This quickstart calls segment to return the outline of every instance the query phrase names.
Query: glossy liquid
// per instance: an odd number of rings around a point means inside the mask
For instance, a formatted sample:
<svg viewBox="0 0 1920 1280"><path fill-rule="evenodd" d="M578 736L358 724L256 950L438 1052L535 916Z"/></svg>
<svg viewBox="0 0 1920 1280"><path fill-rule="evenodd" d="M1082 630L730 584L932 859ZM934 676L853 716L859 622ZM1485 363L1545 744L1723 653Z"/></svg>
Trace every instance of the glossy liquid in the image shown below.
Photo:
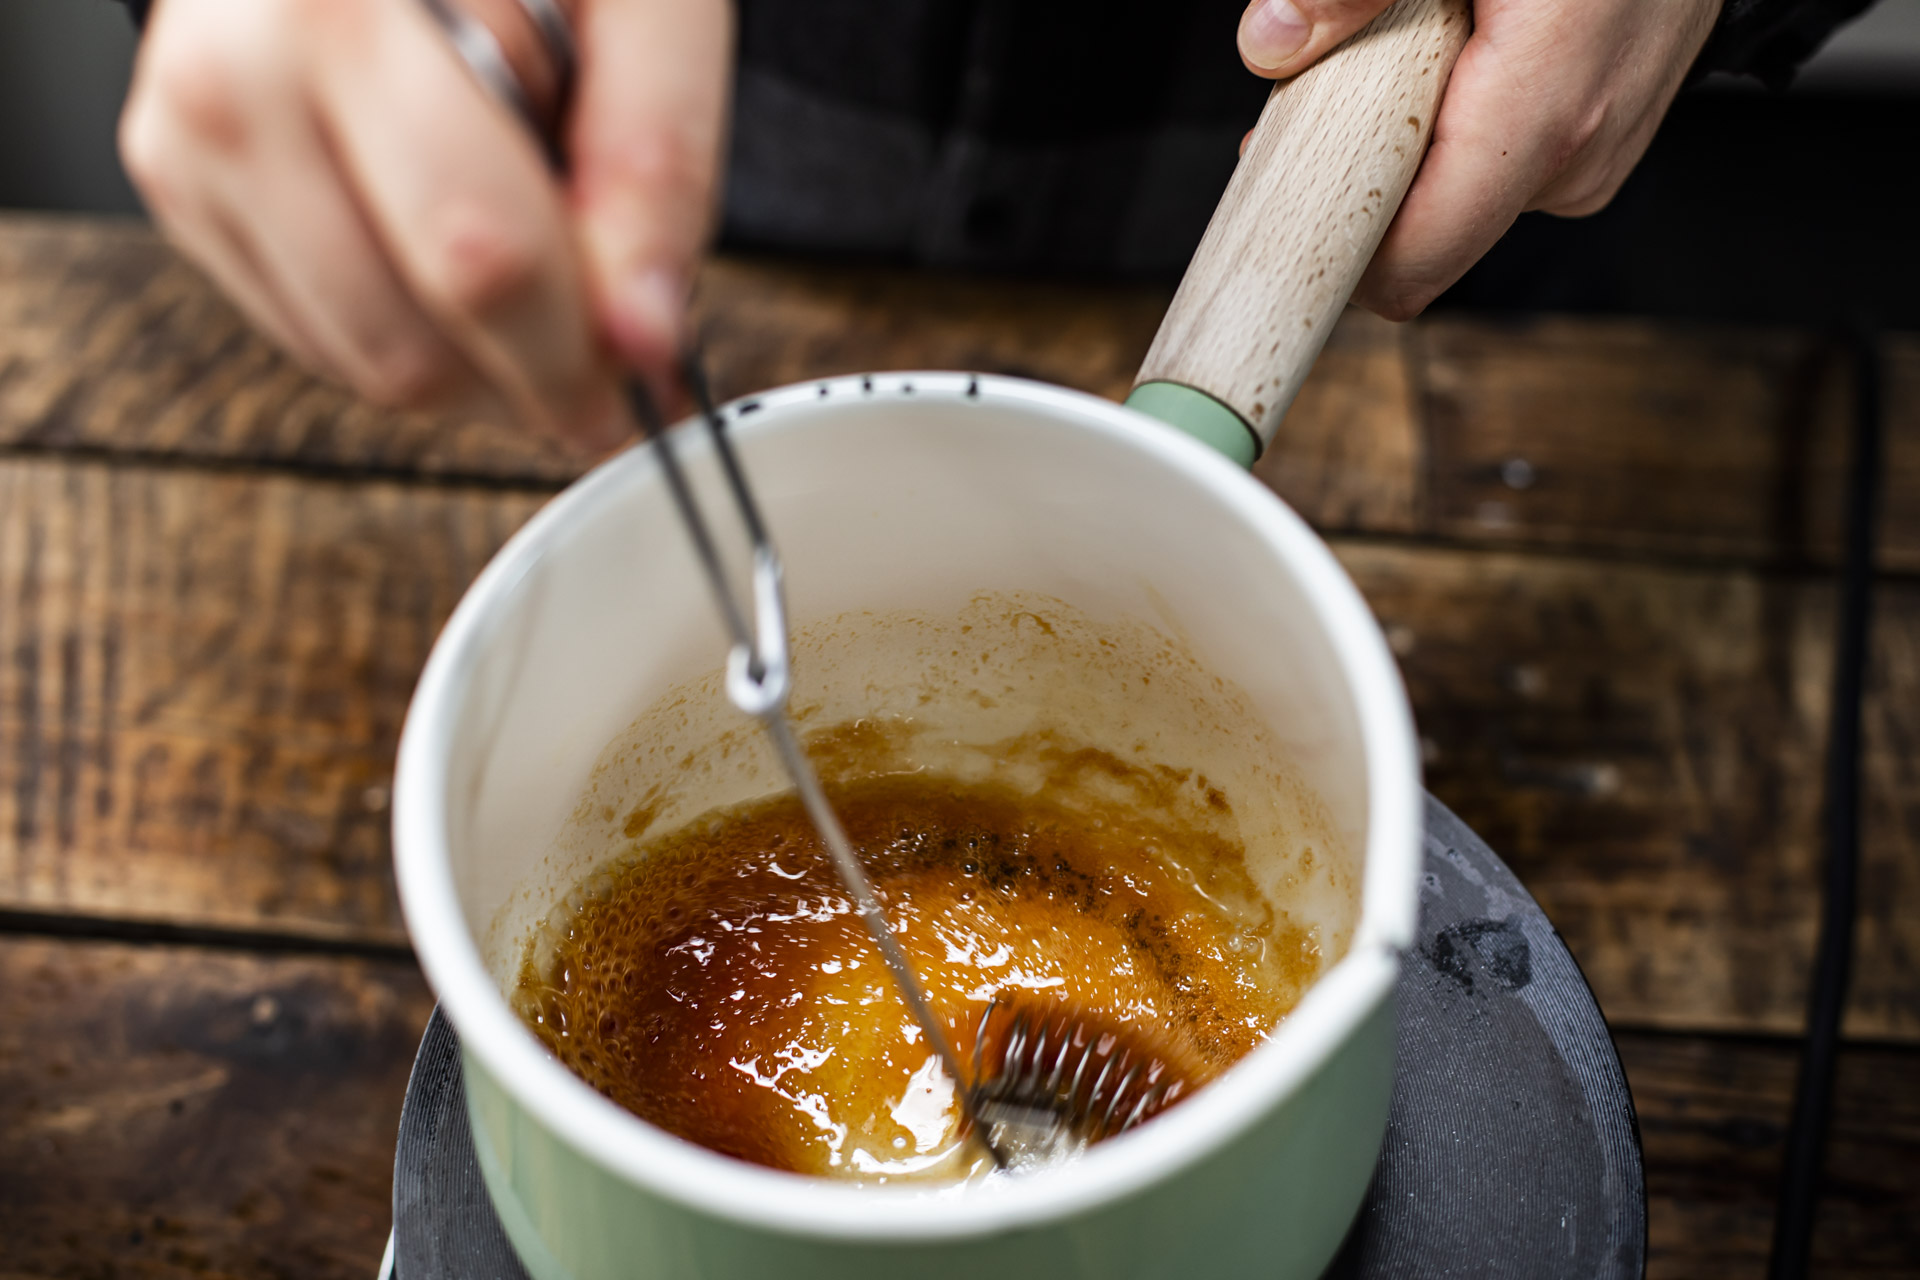
<svg viewBox="0 0 1920 1280"><path fill-rule="evenodd" d="M869 1179L963 1177L980 1169L977 1147L960 1143L953 1091L896 991L796 800L787 795L730 810L656 841L578 895L583 905L528 956L516 995L520 1013L555 1054L606 1096L658 1126L740 1159L798 1172ZM1182 833L1123 810L1070 809L994 787L918 775L874 778L829 788L838 812L953 1041L965 1057L982 1012L998 991L1070 1005L1078 1015L1144 1045L1195 1087L1215 1076L1270 1032L1319 969L1319 951L1307 933L1288 927L1253 889L1238 852L1215 837Z"/></svg>

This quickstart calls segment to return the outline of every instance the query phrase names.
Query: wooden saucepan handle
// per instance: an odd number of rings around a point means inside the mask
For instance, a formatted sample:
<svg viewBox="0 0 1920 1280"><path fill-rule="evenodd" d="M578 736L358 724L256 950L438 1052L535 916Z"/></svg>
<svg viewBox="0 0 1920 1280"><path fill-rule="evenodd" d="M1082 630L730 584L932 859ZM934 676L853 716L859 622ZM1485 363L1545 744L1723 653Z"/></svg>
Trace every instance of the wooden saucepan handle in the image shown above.
<svg viewBox="0 0 1920 1280"><path fill-rule="evenodd" d="M1140 371L1130 404L1181 425L1225 448L1232 433L1221 406L1238 416L1254 453L1269 443L1400 205L1424 156L1445 84L1472 27L1468 0L1401 0L1306 72L1275 86ZM1215 401L1211 432L1180 418L1207 412L1191 390Z"/></svg>

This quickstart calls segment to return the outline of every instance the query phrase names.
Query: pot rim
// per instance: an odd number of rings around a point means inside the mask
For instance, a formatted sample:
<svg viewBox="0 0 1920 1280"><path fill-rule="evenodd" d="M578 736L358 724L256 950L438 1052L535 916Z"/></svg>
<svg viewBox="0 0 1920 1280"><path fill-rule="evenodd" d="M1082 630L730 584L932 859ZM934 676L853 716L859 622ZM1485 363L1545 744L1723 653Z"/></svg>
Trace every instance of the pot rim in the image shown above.
<svg viewBox="0 0 1920 1280"><path fill-rule="evenodd" d="M1183 433L1110 401L1032 381L989 374L909 372L815 380L753 395L726 406L730 430L746 449L755 437L794 428L781 408L854 398L968 399L1036 410L1144 454L1221 501L1283 561L1315 608L1355 708L1367 776L1367 831L1360 919L1347 954L1317 979L1271 1037L1181 1106L1179 1124L1148 1125L1099 1145L1069 1166L1031 1179L993 1179L964 1190L859 1185L763 1168L722 1155L658 1129L603 1097L554 1058L514 1014L488 972L460 906L447 839L447 769L456 709L481 654L515 603L518 584L566 531L597 518L660 474L651 449L631 449L602 463L546 505L504 545L465 593L432 650L406 717L398 754L393 817L395 869L403 913L422 968L471 1056L550 1134L630 1185L715 1218L808 1238L870 1242L955 1240L1066 1219L1146 1190L1225 1145L1324 1067L1363 1019L1394 993L1399 951L1410 945L1417 916L1421 802L1417 751L1404 686L1373 616L1333 554L1296 513L1244 470ZM679 442L691 457L709 448L703 433L686 432Z"/></svg>

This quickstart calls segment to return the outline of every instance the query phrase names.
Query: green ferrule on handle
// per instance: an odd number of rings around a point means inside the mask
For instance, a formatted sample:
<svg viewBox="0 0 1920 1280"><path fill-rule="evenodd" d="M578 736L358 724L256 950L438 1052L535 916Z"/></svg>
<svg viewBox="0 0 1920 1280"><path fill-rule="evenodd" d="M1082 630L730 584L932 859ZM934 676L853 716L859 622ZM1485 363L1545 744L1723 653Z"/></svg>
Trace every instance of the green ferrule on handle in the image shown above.
<svg viewBox="0 0 1920 1280"><path fill-rule="evenodd" d="M1127 406L1174 426L1213 448L1243 467L1251 467L1261 451L1258 437L1251 426L1234 410L1209 394L1184 384L1165 381L1149 381L1136 386L1125 402Z"/></svg>

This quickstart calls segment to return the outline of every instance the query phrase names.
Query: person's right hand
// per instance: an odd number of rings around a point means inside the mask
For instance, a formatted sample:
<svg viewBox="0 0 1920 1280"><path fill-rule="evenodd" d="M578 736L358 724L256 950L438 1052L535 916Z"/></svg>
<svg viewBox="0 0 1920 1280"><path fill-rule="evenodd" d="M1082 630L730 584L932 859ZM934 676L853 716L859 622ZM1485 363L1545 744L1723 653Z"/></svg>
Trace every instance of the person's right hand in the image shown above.
<svg viewBox="0 0 1920 1280"><path fill-rule="evenodd" d="M598 452L619 443L627 428L615 381L619 365L636 369L662 388L669 380L691 276L711 226L731 61L732 15L729 0L562 0L579 33L581 68L565 142L570 172L563 190L521 122L485 93L420 6L407 0L157 0L119 132L123 159L158 222L266 332L303 363L387 407L457 404L490 387L524 418ZM468 0L532 85L551 84L535 32L513 0Z"/></svg>
<svg viewBox="0 0 1920 1280"><path fill-rule="evenodd" d="M1606 206L1646 150L1714 26L1724 0L1473 0L1473 31L1452 71L1433 126L1433 143L1352 300L1392 320L1411 319L1464 274L1527 209L1565 216L1586 216ZM1280 80L1298 74L1386 10L1392 0L1252 0L1241 21L1239 41L1243 59L1256 74Z"/></svg>

